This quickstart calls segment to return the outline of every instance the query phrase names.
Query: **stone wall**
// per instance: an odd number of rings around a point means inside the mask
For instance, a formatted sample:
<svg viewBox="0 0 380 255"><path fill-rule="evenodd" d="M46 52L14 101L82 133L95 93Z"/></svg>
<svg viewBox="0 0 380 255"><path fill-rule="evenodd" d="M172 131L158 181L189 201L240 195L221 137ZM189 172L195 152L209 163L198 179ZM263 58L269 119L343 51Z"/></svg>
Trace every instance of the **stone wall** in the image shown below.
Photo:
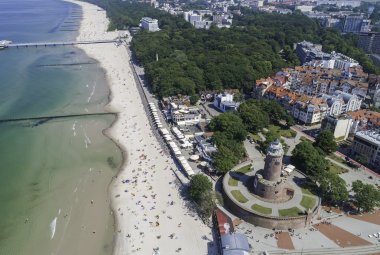
<svg viewBox="0 0 380 255"><path fill-rule="evenodd" d="M266 216L254 213L255 212L248 211L240 207L231 200L225 193L223 188L224 206L229 210L235 215L248 222L254 225L270 229L274 228L280 230L286 230L289 228L295 229L300 228L304 228L310 226L311 221L314 215L318 213L320 210L315 210L308 215L303 215L295 217L290 217L282 218L280 217Z"/></svg>

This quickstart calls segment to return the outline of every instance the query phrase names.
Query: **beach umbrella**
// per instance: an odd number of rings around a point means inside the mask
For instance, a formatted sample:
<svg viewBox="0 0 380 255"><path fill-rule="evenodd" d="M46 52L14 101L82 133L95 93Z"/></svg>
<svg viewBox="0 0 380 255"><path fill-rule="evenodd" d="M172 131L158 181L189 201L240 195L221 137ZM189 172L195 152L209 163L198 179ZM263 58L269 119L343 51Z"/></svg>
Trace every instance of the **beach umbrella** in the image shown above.
<svg viewBox="0 0 380 255"><path fill-rule="evenodd" d="M199 164L203 167L206 167L207 166L207 162L205 161L203 161Z"/></svg>
<svg viewBox="0 0 380 255"><path fill-rule="evenodd" d="M190 155L190 159L193 161L195 161L199 160L199 155L193 155L191 157Z"/></svg>

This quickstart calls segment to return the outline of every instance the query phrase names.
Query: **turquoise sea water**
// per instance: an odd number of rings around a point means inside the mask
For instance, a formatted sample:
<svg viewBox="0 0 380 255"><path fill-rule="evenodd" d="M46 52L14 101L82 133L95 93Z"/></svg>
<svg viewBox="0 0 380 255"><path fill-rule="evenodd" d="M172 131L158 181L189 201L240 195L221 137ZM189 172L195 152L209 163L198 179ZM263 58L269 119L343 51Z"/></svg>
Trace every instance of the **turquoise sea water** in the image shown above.
<svg viewBox="0 0 380 255"><path fill-rule="evenodd" d="M112 220L110 216L107 194L107 188L121 161L121 153L114 143L101 133L114 121L114 115L85 116L56 119L42 119L11 122L0 122L0 254L26 254L30 255L57 254L110 254L112 242ZM52 48L36 48L8 49L0 51L0 120L7 119L94 113L102 113L108 101L109 90L106 83L105 74L97 62L87 56L79 49L67 46ZM75 5L56 0L1 0L0 5L0 38L18 42L74 40L81 16L80 8Z"/></svg>

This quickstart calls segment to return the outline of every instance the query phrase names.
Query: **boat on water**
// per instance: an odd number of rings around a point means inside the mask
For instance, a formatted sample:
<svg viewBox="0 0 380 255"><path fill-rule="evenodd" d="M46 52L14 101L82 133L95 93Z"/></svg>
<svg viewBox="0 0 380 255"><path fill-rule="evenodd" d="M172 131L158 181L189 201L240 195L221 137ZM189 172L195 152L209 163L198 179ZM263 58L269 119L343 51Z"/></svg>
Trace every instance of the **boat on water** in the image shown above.
<svg viewBox="0 0 380 255"><path fill-rule="evenodd" d="M3 49L9 47L7 46L13 42L5 40L0 40L0 49Z"/></svg>

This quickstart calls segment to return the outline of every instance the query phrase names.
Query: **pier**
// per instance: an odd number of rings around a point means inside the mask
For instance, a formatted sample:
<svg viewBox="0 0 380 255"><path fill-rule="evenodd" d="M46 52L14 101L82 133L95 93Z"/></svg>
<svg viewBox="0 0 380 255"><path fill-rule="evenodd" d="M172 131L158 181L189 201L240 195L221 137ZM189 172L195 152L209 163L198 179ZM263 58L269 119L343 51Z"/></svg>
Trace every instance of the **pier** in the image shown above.
<svg viewBox="0 0 380 255"><path fill-rule="evenodd" d="M21 43L11 43L6 46L6 48L19 48L26 47L24 48L31 47L45 47L64 46L89 44L93 44L112 43L120 43L120 39L115 39L113 40L105 40L85 41L77 41L57 42L41 42Z"/></svg>

